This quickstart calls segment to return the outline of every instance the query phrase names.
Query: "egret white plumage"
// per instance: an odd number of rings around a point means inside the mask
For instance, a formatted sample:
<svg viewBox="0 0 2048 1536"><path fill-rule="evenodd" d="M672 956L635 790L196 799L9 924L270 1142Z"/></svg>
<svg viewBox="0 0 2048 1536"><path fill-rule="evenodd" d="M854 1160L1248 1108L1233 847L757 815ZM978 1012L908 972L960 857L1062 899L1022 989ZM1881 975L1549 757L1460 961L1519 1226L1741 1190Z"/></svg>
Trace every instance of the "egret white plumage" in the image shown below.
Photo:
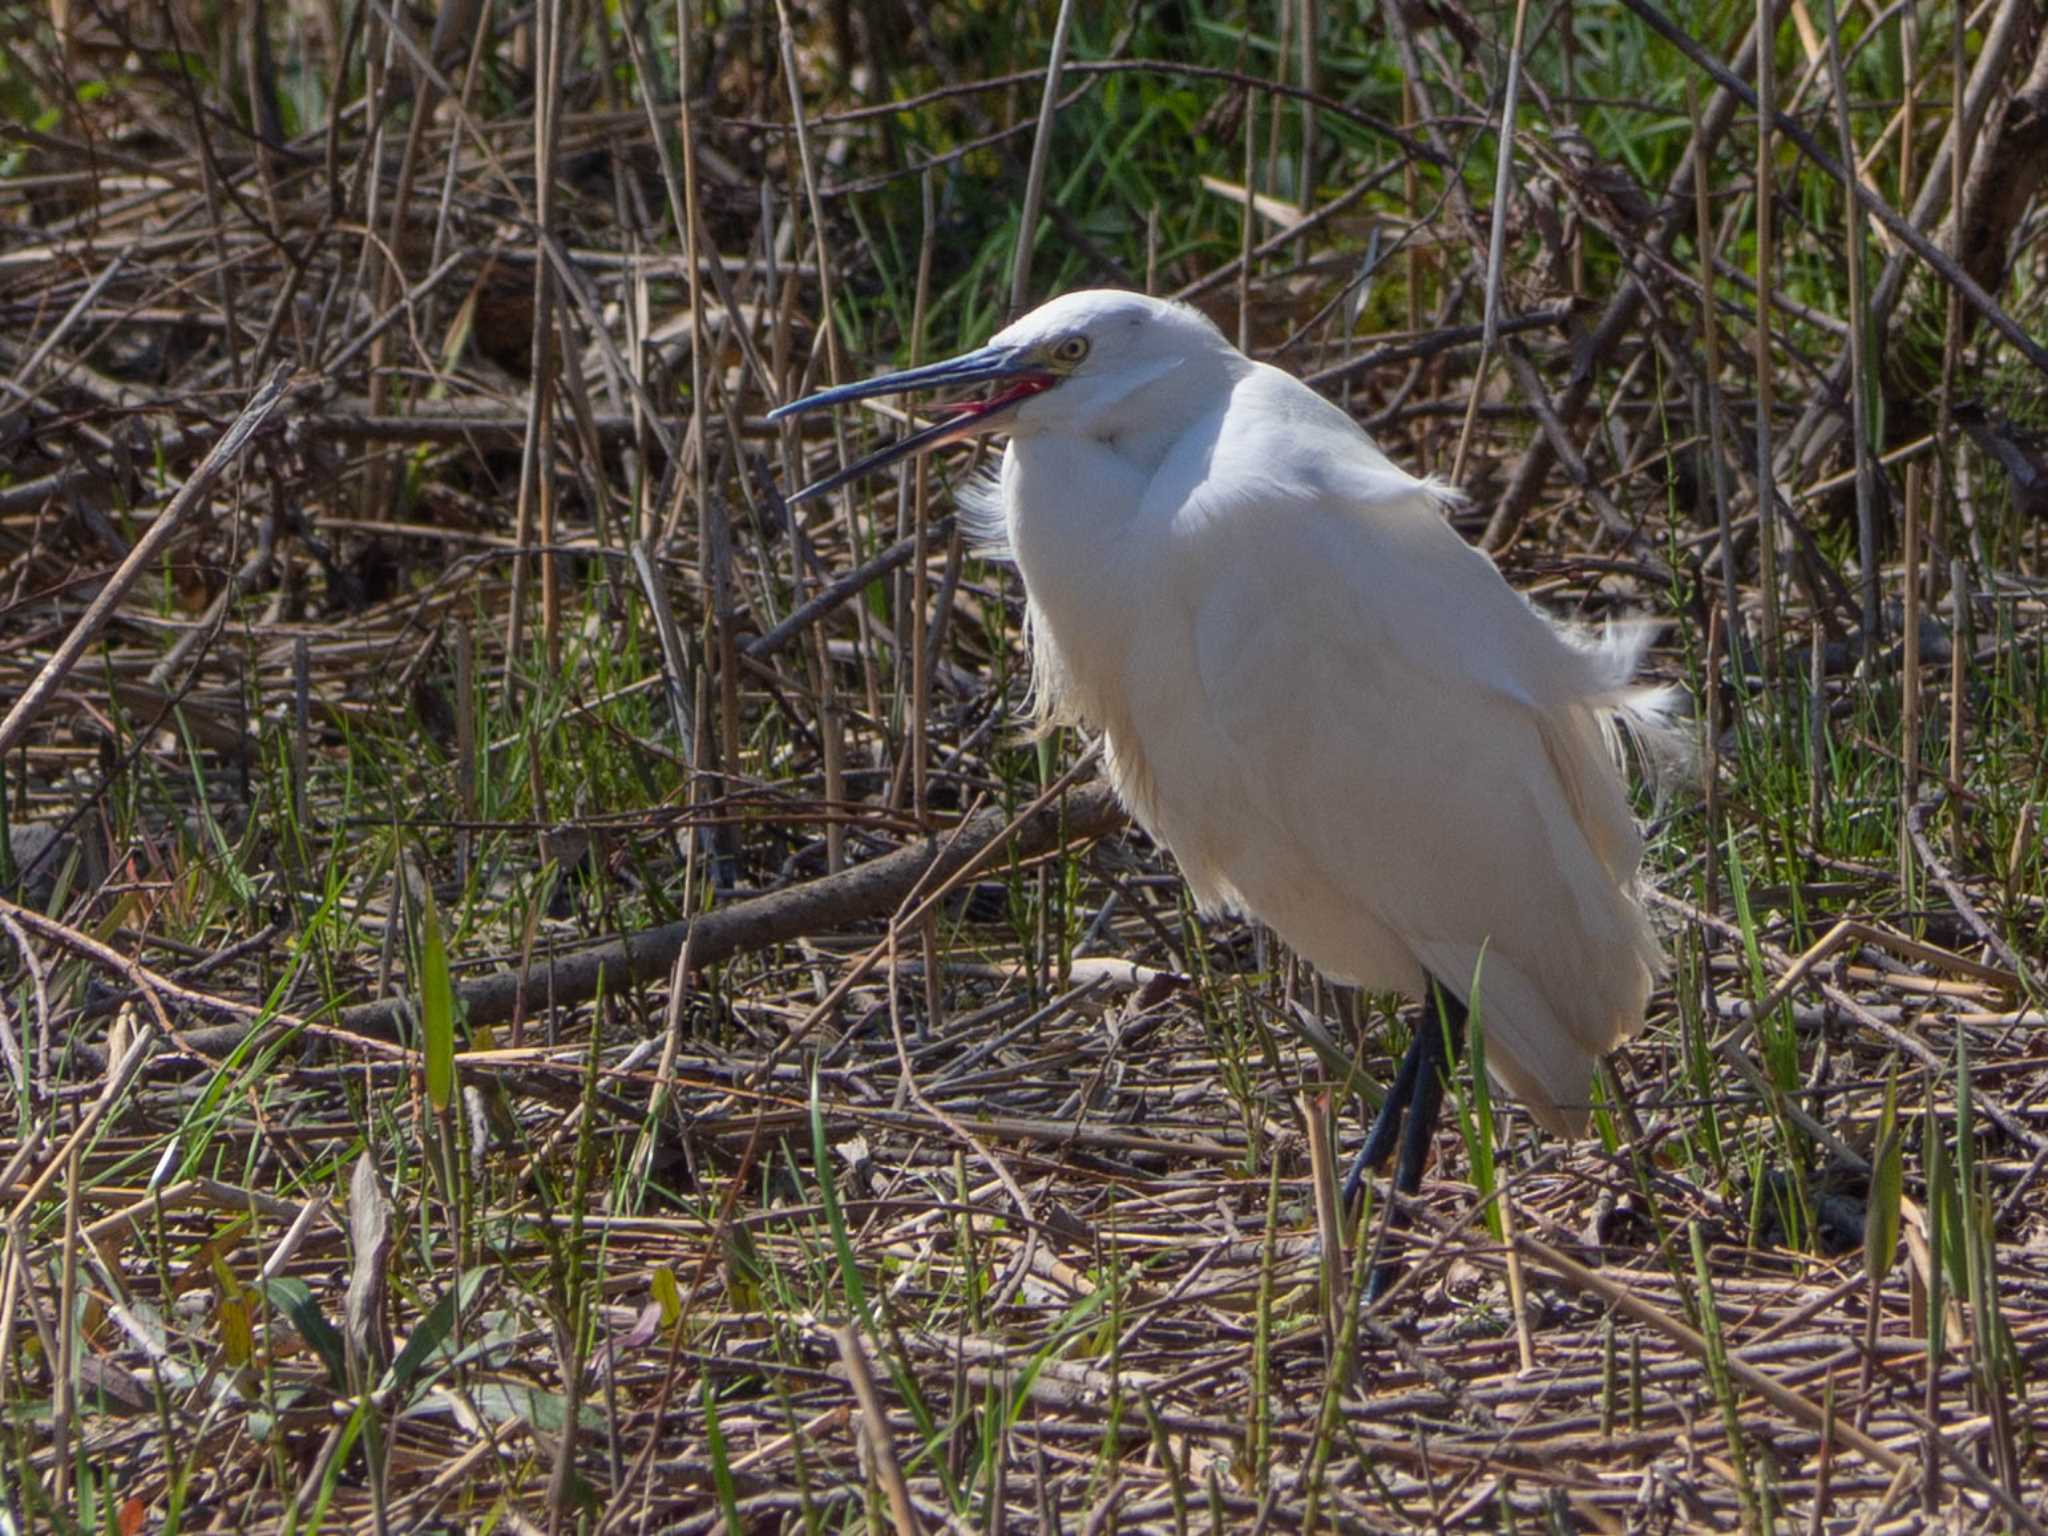
<svg viewBox="0 0 2048 1536"><path fill-rule="evenodd" d="M793 496L811 498L891 462L980 432L1010 434L994 493L979 510L1022 572L1040 718L1099 731L1112 784L1140 824L1173 853L1203 909L1252 914L1334 979L1435 999L1456 1020L1479 977L1489 1069L1547 1129L1569 1135L1584 1129L1597 1059L1638 1030L1662 955L1636 891L1641 845L1614 746L1617 718L1653 737L1668 731L1669 696L1631 683L1647 634L1637 626L1578 632L1540 616L1443 517L1454 491L1396 467L1345 412L1285 372L1249 359L1193 308L1123 291L1083 291L1049 301L964 357L817 393L775 411L775 418L867 397L941 386L994 385L988 399L944 407L942 419ZM1406 1119L1395 1187L1415 1192L1441 1100L1444 1032L1426 1015L1361 1153L1360 1168L1383 1161Z"/></svg>

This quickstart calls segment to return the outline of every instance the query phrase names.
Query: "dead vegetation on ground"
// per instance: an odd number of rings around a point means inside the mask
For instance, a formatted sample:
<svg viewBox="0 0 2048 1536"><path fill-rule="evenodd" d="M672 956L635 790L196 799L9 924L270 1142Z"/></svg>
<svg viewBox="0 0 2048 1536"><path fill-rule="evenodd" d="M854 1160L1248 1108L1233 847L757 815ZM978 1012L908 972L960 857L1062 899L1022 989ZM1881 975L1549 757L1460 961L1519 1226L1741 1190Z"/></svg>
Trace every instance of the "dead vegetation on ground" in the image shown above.
<svg viewBox="0 0 2048 1536"><path fill-rule="evenodd" d="M374 6L53 5L10 29L0 132L0 485L6 846L0 1044L12 1113L0 1143L0 1499L15 1530L1420 1529L2040 1529L2048 1514L2036 1375L2048 1353L2048 1059L2041 1050L2044 229L2048 40L2036 5L1779 5L1763 60L1746 7L1391 6L1360 20L1296 2L1245 19L1172 4L1077 22L1049 91L1052 11L1002 22L897 6L485 9L450 0L435 25ZM975 558L948 514L964 462L792 516L780 494L843 454L858 423L775 431L762 414L811 383L977 342L1002 315L1033 154L1052 172L1024 292L1117 281L1182 295L1349 406L1397 460L1459 478L1465 529L1550 609L1668 618L1657 666L1701 699L1704 789L1645 804L1674 969L1592 1140L1559 1146L1511 1112L1442 1138L1393 1295L1361 1309L1362 1235L1326 1196L1331 1161L1404 1038L1390 1002L1333 991L1249 929L1197 919L1171 870L1094 783L1085 741L1028 742L1015 578ZM1511 40L1523 24L1511 174L1493 180Z"/></svg>

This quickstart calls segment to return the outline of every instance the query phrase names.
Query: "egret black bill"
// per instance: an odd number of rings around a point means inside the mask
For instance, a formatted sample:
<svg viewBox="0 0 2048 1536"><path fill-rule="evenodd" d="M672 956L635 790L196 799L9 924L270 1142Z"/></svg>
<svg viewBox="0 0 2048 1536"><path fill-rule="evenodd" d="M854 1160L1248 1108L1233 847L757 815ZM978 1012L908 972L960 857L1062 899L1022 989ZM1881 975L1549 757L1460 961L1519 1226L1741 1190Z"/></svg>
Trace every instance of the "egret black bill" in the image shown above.
<svg viewBox="0 0 2048 1536"><path fill-rule="evenodd" d="M806 412L872 397L925 389L993 384L1000 386L985 400L959 402L935 408L943 419L804 487L788 498L790 505L821 496L869 473L931 449L972 436L998 425L996 418L1011 407L1051 386L1058 377L1016 349L991 345L953 359L821 391L782 406L768 414L772 423Z"/></svg>

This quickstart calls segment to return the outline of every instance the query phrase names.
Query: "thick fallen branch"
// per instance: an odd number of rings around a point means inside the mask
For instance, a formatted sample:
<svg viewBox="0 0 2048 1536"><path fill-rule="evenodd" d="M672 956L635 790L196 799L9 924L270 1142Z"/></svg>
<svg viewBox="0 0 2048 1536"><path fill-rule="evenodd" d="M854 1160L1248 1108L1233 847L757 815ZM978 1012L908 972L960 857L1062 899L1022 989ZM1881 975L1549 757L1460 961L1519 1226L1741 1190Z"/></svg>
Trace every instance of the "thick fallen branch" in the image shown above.
<svg viewBox="0 0 2048 1536"><path fill-rule="evenodd" d="M998 809L981 812L943 839L915 844L851 869L721 907L698 917L616 937L537 965L526 973L498 970L456 989L457 1005L470 1024L497 1024L533 1007L574 1007L608 991L667 979L687 941L693 968L717 964L736 955L896 913L915 897L927 897L998 850L1023 859L1116 833L1129 819L1106 783L1092 782L1014 817ZM27 922L30 928L142 984L138 993L104 998L102 1008L141 995L199 1012L229 1011L239 1016L234 1024L173 1030L170 1037L178 1049L210 1056L230 1053L262 1024L307 1030L337 1041L397 1041L409 999L397 998L350 1006L333 1023L321 1023L199 993L116 955L64 925L0 899L0 911ZM92 1044L73 1043L80 1058L103 1068L104 1059Z"/></svg>
<svg viewBox="0 0 2048 1536"><path fill-rule="evenodd" d="M536 966L529 975L508 971L486 975L457 989L458 1005L472 1024L504 1023L522 1006L570 1007L631 985L666 980L687 940L693 966L710 966L739 954L894 913L918 890L936 888L1007 837L1009 850L1019 857L1035 857L1065 844L1107 836L1126 825L1127 816L1106 784L1092 783L1015 821L1002 810L982 811L945 841L919 843L853 868L636 934L627 934ZM386 1000L344 1009L339 1027L351 1033L391 1038L398 1032L402 1001Z"/></svg>

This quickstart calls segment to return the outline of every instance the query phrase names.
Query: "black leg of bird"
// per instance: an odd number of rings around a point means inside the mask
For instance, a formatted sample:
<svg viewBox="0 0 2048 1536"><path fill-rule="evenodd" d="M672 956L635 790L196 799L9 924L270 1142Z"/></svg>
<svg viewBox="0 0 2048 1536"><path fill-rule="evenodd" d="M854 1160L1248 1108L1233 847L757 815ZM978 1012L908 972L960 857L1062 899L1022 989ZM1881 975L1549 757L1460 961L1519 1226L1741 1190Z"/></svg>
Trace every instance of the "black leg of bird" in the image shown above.
<svg viewBox="0 0 2048 1536"><path fill-rule="evenodd" d="M1419 1191L1422 1172L1441 1111L1447 1072L1462 1049L1467 1017L1466 1005L1431 977L1426 993L1424 1014L1353 1165L1343 1190L1347 1207L1356 1197L1367 1171L1382 1164L1398 1143L1393 1188L1398 1195L1413 1195ZM1385 1291L1395 1274L1392 1265L1376 1267L1367 1290L1372 1301Z"/></svg>
<svg viewBox="0 0 2048 1536"><path fill-rule="evenodd" d="M1423 1163L1440 1113L1446 1070L1462 1051L1467 1015L1466 1005L1432 977L1428 984L1424 1014L1349 1171L1342 1195L1347 1206L1356 1198L1368 1170L1381 1166L1399 1143L1400 1155L1396 1165L1395 1190L1406 1195L1418 1192ZM1450 1037L1448 1055L1445 1040L1446 1030Z"/></svg>
<svg viewBox="0 0 2048 1536"><path fill-rule="evenodd" d="M1416 1038L1420 1053L1395 1169L1394 1187L1399 1193L1413 1195L1419 1190L1424 1163L1439 1120L1448 1071L1462 1047L1467 1011L1464 1004L1432 982L1428 1005Z"/></svg>
<svg viewBox="0 0 2048 1536"><path fill-rule="evenodd" d="M1348 1206L1356 1199L1367 1172L1384 1164L1396 1144L1414 1087L1423 1053L1424 1030L1418 1027L1392 1081L1386 1087L1382 1101L1351 1167L1343 1191L1344 1203Z"/></svg>

